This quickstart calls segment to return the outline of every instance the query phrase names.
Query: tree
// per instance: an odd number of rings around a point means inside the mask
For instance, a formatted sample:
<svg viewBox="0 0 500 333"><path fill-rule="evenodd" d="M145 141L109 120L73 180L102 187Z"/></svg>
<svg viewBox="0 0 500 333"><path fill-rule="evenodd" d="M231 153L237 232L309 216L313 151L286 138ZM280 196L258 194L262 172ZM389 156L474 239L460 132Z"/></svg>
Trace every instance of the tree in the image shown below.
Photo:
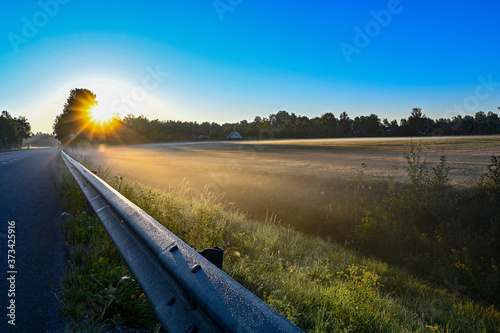
<svg viewBox="0 0 500 333"><path fill-rule="evenodd" d="M477 111L474 117L474 121L477 123L485 122L487 117L484 111Z"/></svg>
<svg viewBox="0 0 500 333"><path fill-rule="evenodd" d="M72 89L61 114L57 116L53 126L54 134L59 141L60 141L65 145L71 143L87 142L91 140L94 134L93 129L90 125L92 120L91 111L97 104L96 95L88 89L80 88Z"/></svg>
<svg viewBox="0 0 500 333"><path fill-rule="evenodd" d="M33 135L28 139L23 141L23 147L29 147L27 146L38 147L56 147L59 145L59 141L51 134L39 132L37 132L37 133Z"/></svg>
<svg viewBox="0 0 500 333"><path fill-rule="evenodd" d="M357 135L365 137L366 136L374 136L381 135L382 133L380 120L378 116L374 114L369 115L371 116L361 116L355 118L352 124L352 135L358 136Z"/></svg>
<svg viewBox="0 0 500 333"><path fill-rule="evenodd" d="M330 138L336 135L337 120L334 115L333 113L329 112L324 114L321 117L321 124L323 128L323 132L326 137Z"/></svg>
<svg viewBox="0 0 500 333"><path fill-rule="evenodd" d="M8 112L4 110L0 116L0 149L9 149L20 148L22 144L23 140L28 139L31 135L31 127L29 123L25 117L21 116L17 118L12 117Z"/></svg>
<svg viewBox="0 0 500 333"><path fill-rule="evenodd" d="M382 132L380 119L377 115L373 114L370 114L370 116L366 117L366 121L364 125L364 129L365 135L370 136L374 136L381 135Z"/></svg>
<svg viewBox="0 0 500 333"><path fill-rule="evenodd" d="M459 126L457 129L457 133L455 134L464 135L471 135L474 129L474 117L470 116L471 115L467 115L460 119L462 120L461 121Z"/></svg>
<svg viewBox="0 0 500 333"><path fill-rule="evenodd" d="M424 126L425 120L421 110L421 108L415 107L414 109L413 107L411 114L408 119L407 124L409 128L410 134L413 136L418 135L425 131Z"/></svg>
<svg viewBox="0 0 500 333"><path fill-rule="evenodd" d="M473 126L473 130L474 134L490 134L489 131L488 127L487 116L485 112L483 111L477 111L474 117Z"/></svg>
<svg viewBox="0 0 500 333"><path fill-rule="evenodd" d="M293 123L294 128L295 136L299 138L304 138L308 136L309 134L308 130L309 122L309 118L306 116L301 116L297 117L294 124Z"/></svg>
<svg viewBox="0 0 500 333"><path fill-rule="evenodd" d="M247 120L243 120L238 123L234 125L233 130L238 132L245 138L247 137L249 128L249 124Z"/></svg>
<svg viewBox="0 0 500 333"><path fill-rule="evenodd" d="M273 132L273 136L280 138L291 137L290 133L293 133L295 125L296 116L293 113L293 116L286 111L282 110L274 114L270 114L269 118L271 129Z"/></svg>
<svg viewBox="0 0 500 333"><path fill-rule="evenodd" d="M31 126L30 124L24 116L19 116L21 117L15 118L17 125L18 141L19 139L21 144L23 140L28 139L31 135Z"/></svg>
<svg viewBox="0 0 500 333"><path fill-rule="evenodd" d="M16 129L15 122L7 111L2 111L0 118L0 149L11 149L14 143L16 135Z"/></svg>
<svg viewBox="0 0 500 333"><path fill-rule="evenodd" d="M491 111L490 110L487 114L486 120L489 122L498 122L499 120L498 114L495 113ZM500 107L499 108L500 110Z"/></svg>
<svg viewBox="0 0 500 333"><path fill-rule="evenodd" d="M416 107L414 108L413 108L411 113L410 118L419 119L423 117L422 110L421 108Z"/></svg>
<svg viewBox="0 0 500 333"><path fill-rule="evenodd" d="M351 129L351 125L352 121L349 117L347 113L348 112L343 111L339 116L338 136L343 137L344 137L348 136Z"/></svg>

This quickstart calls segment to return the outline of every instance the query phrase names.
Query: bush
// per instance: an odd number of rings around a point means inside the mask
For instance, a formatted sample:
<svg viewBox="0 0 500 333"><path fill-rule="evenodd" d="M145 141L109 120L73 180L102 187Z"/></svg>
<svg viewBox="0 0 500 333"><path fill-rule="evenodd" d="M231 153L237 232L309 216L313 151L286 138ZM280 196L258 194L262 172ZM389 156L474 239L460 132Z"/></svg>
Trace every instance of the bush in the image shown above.
<svg viewBox="0 0 500 333"><path fill-rule="evenodd" d="M408 164L407 173L408 183L402 184L393 183L389 188L385 197L379 205L365 210L366 215L358 221L350 240L359 249L365 253L399 265L456 293L463 294L499 305L500 301L499 287L500 283L499 264L500 220L497 214L500 209L498 190L500 183L500 157L493 157L487 171L482 177L478 187L456 188L448 185L448 168L445 156L441 156L439 165L431 168L422 159L422 147L412 145L404 157Z"/></svg>

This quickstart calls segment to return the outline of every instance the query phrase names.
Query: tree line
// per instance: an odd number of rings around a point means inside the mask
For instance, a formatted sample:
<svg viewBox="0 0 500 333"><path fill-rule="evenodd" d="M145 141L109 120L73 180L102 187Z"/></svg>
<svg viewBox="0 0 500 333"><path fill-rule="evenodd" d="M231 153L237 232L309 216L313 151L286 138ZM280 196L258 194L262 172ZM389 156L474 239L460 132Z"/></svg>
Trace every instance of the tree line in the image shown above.
<svg viewBox="0 0 500 333"><path fill-rule="evenodd" d="M59 141L51 134L47 133L37 132L36 134L32 134L32 136L27 139L23 141L22 146L25 147L56 147L59 145Z"/></svg>
<svg viewBox="0 0 500 333"><path fill-rule="evenodd" d="M487 135L500 134L500 120L498 114L491 111L487 112L479 111L473 116L468 115L464 116L458 115L451 118L442 118L434 120L423 114L421 108L413 108L409 116L398 121L394 120L380 119L375 113L368 116L358 116L352 119L346 112L342 112L338 118L332 113L326 113L318 117L310 118L306 116L298 116L283 110L265 117L258 116L251 122L244 120L234 123L226 123L222 125L214 122L191 122L150 120L143 116L130 116L116 120L118 131L116 136L108 136L110 143L133 143L198 140L217 140L226 139L228 134L233 131L240 133L244 139L283 139L306 138L374 137L411 136Z"/></svg>
<svg viewBox="0 0 500 333"><path fill-rule="evenodd" d="M4 110L0 116L0 150L18 149L21 147L23 140L29 138L31 134L31 127L29 123L25 117L21 116L16 118L11 116L8 111Z"/></svg>
<svg viewBox="0 0 500 333"><path fill-rule="evenodd" d="M379 118L376 114L351 118L346 111L337 116L329 112L317 117L310 118L283 110L265 117L256 116L253 121L242 120L236 123L192 122L151 120L143 116L129 115L123 118L115 117L104 125L91 125L91 108L97 104L96 95L86 89L73 89L64 107L62 114L58 115L54 123L54 134L62 143L95 142L104 142L112 144L131 144L155 142L207 140L225 140L230 132L237 131L245 139L275 139L365 137L467 135L483 135L500 134L500 122L498 113L479 111L473 116L468 115L464 116L459 115L449 118L432 119L423 114L421 108L416 107L412 109L409 116L398 121Z"/></svg>

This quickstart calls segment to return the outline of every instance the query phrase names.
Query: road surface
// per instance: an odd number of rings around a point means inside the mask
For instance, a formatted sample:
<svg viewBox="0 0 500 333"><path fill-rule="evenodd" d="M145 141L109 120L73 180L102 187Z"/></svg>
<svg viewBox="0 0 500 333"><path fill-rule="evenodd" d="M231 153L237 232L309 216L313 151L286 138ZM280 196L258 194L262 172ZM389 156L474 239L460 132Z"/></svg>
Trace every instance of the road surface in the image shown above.
<svg viewBox="0 0 500 333"><path fill-rule="evenodd" d="M61 212L60 199L52 181L53 163L58 155L57 149L42 149L0 153L0 274L2 282L0 286L0 332L62 332L64 323L63 318L59 313L61 304L55 295L60 298L66 255L62 240L62 236L58 228Z"/></svg>

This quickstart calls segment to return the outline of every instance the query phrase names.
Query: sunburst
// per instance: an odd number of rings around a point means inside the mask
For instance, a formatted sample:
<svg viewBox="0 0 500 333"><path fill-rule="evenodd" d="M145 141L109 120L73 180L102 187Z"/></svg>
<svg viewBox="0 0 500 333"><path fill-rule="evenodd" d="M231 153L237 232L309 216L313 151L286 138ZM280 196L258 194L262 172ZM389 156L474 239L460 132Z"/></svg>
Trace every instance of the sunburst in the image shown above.
<svg viewBox="0 0 500 333"><path fill-rule="evenodd" d="M112 110L108 108L100 106L98 103L91 111L92 121L97 125L105 125L110 122L112 121L114 115L113 114Z"/></svg>

